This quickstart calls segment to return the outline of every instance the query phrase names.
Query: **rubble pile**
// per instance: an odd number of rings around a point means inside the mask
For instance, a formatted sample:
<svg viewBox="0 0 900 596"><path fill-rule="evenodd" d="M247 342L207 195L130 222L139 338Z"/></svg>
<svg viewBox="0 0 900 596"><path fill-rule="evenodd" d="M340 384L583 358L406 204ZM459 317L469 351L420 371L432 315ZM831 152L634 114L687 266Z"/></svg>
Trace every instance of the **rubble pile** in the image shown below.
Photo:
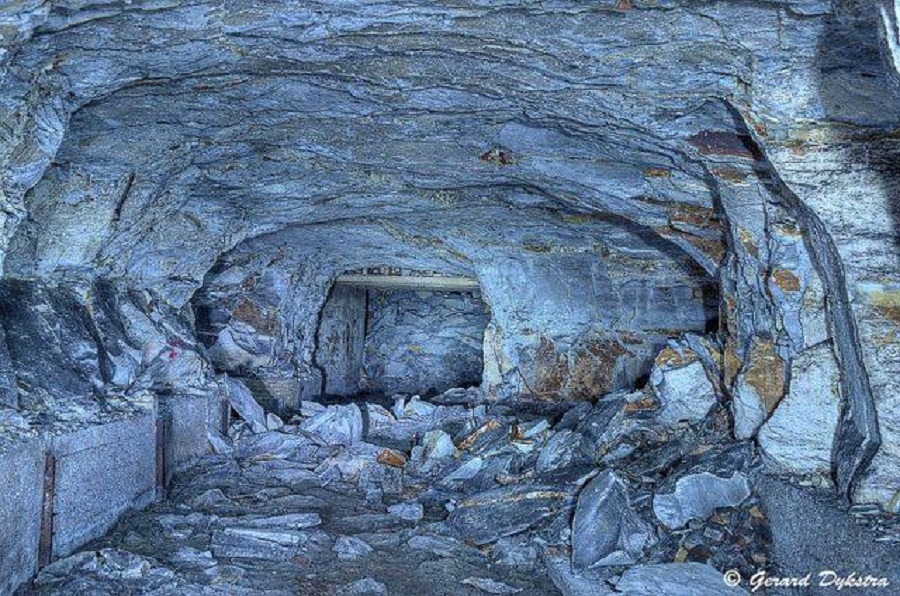
<svg viewBox="0 0 900 596"><path fill-rule="evenodd" d="M595 403L489 403L477 389L453 389L430 400L397 394L390 403L355 401L331 405L304 401L300 413L286 422L259 409L238 381L227 382L234 411L243 416L230 426L229 436L209 436L216 452L176 479L168 499L145 512L129 514L112 533L83 551L45 567L25 594L359 594L676 594L690 577L692 593L727 594L721 571L734 568L748 575L769 563L770 542L767 521L750 482L759 465L750 443L733 440L726 407L716 402L711 386L703 394L713 396L701 417L697 408L678 406L690 396L670 378L671 392L655 383L642 392L609 394ZM703 382L695 376L687 380L693 387Z"/></svg>

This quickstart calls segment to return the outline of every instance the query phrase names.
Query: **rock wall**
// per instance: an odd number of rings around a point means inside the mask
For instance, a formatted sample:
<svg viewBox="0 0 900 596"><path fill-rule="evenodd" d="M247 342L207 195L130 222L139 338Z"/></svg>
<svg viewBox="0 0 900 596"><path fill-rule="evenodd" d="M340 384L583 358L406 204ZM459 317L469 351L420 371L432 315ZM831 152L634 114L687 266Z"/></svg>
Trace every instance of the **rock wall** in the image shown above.
<svg viewBox="0 0 900 596"><path fill-rule="evenodd" d="M621 2L472 5L322 3L315 5L230 0L214 3L12 1L0 9L0 242L6 352L0 348L0 405L26 418L102 420L103 408L125 407L144 391L205 392L212 376L204 351L221 371L316 386L323 381L314 361L317 323L333 278L343 271L372 264L429 269L475 276L492 311L484 341L486 387L496 399L512 395L594 397L643 377L655 350L670 336L714 328L712 302L721 296L721 336L709 348L709 364L749 437L761 432L786 400L806 400L792 384L791 371L813 358L840 377L830 473L843 494L896 506L900 474L898 407L896 133L900 112L897 99L898 9L889 2ZM191 303L204 349L195 349L187 303Z"/></svg>
<svg viewBox="0 0 900 596"><path fill-rule="evenodd" d="M368 326L365 343L365 372L367 389L391 394L399 392L424 395L457 387L480 386L482 381L483 355L483 336L488 317L479 294L470 292L386 291L373 290L369 292Z"/></svg>
<svg viewBox="0 0 900 596"><path fill-rule="evenodd" d="M323 393L329 395L353 395L360 391L365 350L367 311L367 294L366 289L337 285L332 288L327 300L322 308L319 323L314 361L323 373L324 383Z"/></svg>

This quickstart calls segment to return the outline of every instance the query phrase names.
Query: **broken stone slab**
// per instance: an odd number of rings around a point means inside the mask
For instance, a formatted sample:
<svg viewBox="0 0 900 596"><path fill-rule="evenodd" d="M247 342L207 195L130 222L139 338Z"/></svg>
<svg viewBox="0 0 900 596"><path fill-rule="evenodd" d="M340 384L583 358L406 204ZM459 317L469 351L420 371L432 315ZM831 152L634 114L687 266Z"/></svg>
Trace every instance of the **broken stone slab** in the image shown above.
<svg viewBox="0 0 900 596"><path fill-rule="evenodd" d="M626 571L615 585L616 593L622 593L631 596L745 596L749 593L740 588L727 585L723 574L710 565L692 562L634 566Z"/></svg>
<svg viewBox="0 0 900 596"><path fill-rule="evenodd" d="M309 438L302 435L289 434L278 431L269 431L240 439L236 444L235 454L238 459L246 459L262 457L277 458L290 458L295 460L304 461L312 459L319 451L320 447Z"/></svg>
<svg viewBox="0 0 900 596"><path fill-rule="evenodd" d="M518 438L525 439L535 439L545 434L550 428L549 422L545 419L531 422L517 424L516 429L516 434Z"/></svg>
<svg viewBox="0 0 900 596"><path fill-rule="evenodd" d="M406 402L401 396L399 399L395 398L394 406L392 408L392 412L397 419L405 418L418 417L423 418L433 416L439 407L430 403L422 401L420 396L414 395Z"/></svg>
<svg viewBox="0 0 900 596"><path fill-rule="evenodd" d="M521 534L514 536L499 538L491 552L495 562L499 565L522 571L533 571L536 567L540 556L540 552L537 546L529 541L527 535Z"/></svg>
<svg viewBox="0 0 900 596"><path fill-rule="evenodd" d="M321 525L322 521L319 513L315 512L307 513L294 513L263 517L220 518L218 522L227 525L233 524L237 526L251 528L300 529L307 529Z"/></svg>
<svg viewBox="0 0 900 596"><path fill-rule="evenodd" d="M546 567L550 579L563 596L608 596L615 593L606 581L597 572L589 570L577 573L571 566L571 558L561 553L556 549L544 548L542 559Z"/></svg>
<svg viewBox="0 0 900 596"><path fill-rule="evenodd" d="M330 541L329 535L317 530L283 530L256 528L244 528L234 527L212 532L211 549L215 557L263 559L268 560L288 560L300 547L321 546Z"/></svg>
<svg viewBox="0 0 900 596"><path fill-rule="evenodd" d="M684 349L680 352L670 347L659 352L651 372L650 383L654 394L661 405L655 417L661 422L668 425L674 425L682 421L697 422L703 419L716 402L716 395L714 386L707 376L704 366L693 351Z"/></svg>
<svg viewBox="0 0 900 596"><path fill-rule="evenodd" d="M484 458L477 456L468 460L444 477L440 482L442 485L449 485L471 479L477 476L484 466Z"/></svg>
<svg viewBox="0 0 900 596"><path fill-rule="evenodd" d="M326 405L316 402L304 400L300 402L300 415L305 418L311 417L324 412L328 409Z"/></svg>
<svg viewBox="0 0 900 596"><path fill-rule="evenodd" d="M253 397L249 389L240 381L231 377L226 377L225 381L229 402L234 410L250 427L256 433L261 433L267 430L265 413L263 409L256 401Z"/></svg>
<svg viewBox="0 0 900 596"><path fill-rule="evenodd" d="M500 595L515 594L524 591L520 588L516 588L504 583L488 578L469 577L461 581L460 584L471 586L481 591L489 594Z"/></svg>
<svg viewBox="0 0 900 596"><path fill-rule="evenodd" d="M676 482L675 491L671 494L655 494L653 501L653 511L657 518L668 528L673 529L684 527L691 519L705 520L719 507L737 507L751 494L747 477L743 474L736 472L729 478L723 478L706 472L683 477Z"/></svg>
<svg viewBox="0 0 900 596"><path fill-rule="evenodd" d="M627 486L612 470L604 470L588 483L579 495L572 523L572 567L580 571L596 566L629 564L635 562L641 555L644 547L651 541L652 530L631 507Z"/></svg>
<svg viewBox="0 0 900 596"><path fill-rule="evenodd" d="M416 522L422 519L424 514L422 504L418 503L400 503L388 507L388 513L405 521Z"/></svg>
<svg viewBox="0 0 900 596"><path fill-rule="evenodd" d="M593 454L592 443L582 434L574 431L564 430L553 435L541 451L535 464L538 474L574 466L593 463Z"/></svg>
<svg viewBox="0 0 900 596"><path fill-rule="evenodd" d="M384 596L388 594L386 585L372 578L364 578L341 587L334 592L335 596Z"/></svg>
<svg viewBox="0 0 900 596"><path fill-rule="evenodd" d="M755 389L739 377L732 392L731 410L734 423L734 436L741 441L754 437L759 428L765 421L768 414L764 403Z"/></svg>
<svg viewBox="0 0 900 596"><path fill-rule="evenodd" d="M464 405L469 406L476 405L484 399L484 394L479 387L470 387L466 388L452 388L435 397L431 398L431 402L440 405Z"/></svg>
<svg viewBox="0 0 900 596"><path fill-rule="evenodd" d="M272 413L266 414L266 425L268 430L272 431L280 429L285 426L284 422L280 417Z"/></svg>
<svg viewBox="0 0 900 596"><path fill-rule="evenodd" d="M487 544L495 541L500 537L513 535L526 530L542 520L557 513L565 507L571 505L573 498L571 493L556 486L546 485L512 485L476 494L458 503L455 509L450 513L447 522L458 536L477 545Z"/></svg>
<svg viewBox="0 0 900 596"><path fill-rule="evenodd" d="M802 474L830 474L833 444L840 414L840 370L829 341L808 349L795 356L791 364L790 386L787 393L766 423L760 428L757 438L765 463L775 471Z"/></svg>
<svg viewBox="0 0 900 596"><path fill-rule="evenodd" d="M732 392L731 409L734 421L734 434L737 439L742 440L752 438L784 396L785 386L785 369L784 362L778 353L777 348L771 340L754 337L745 363L737 377Z"/></svg>
<svg viewBox="0 0 900 596"><path fill-rule="evenodd" d="M454 538L446 536L430 535L417 535L410 538L407 542L407 546L412 550L429 552L440 557L454 558L472 561L483 562L486 557L481 551L466 544Z"/></svg>
<svg viewBox="0 0 900 596"><path fill-rule="evenodd" d="M218 488L210 489L191 499L190 503L192 507L199 509L213 509L223 507L229 507L236 504L224 494L222 490Z"/></svg>
<svg viewBox="0 0 900 596"><path fill-rule="evenodd" d="M354 404L330 406L324 411L317 414L306 420L300 425L300 429L317 437L326 444L349 446L363 439L363 423L362 414L358 406Z"/></svg>
<svg viewBox="0 0 900 596"><path fill-rule="evenodd" d="M370 403L366 403L366 408L370 432L372 429L377 429L394 425L397 421L394 415L388 410L381 405Z"/></svg>
<svg viewBox="0 0 900 596"><path fill-rule="evenodd" d="M338 559L345 561L360 559L366 556L372 552L373 548L364 541L358 538L350 536L339 536L331 550L337 554Z"/></svg>
<svg viewBox="0 0 900 596"><path fill-rule="evenodd" d="M220 434L217 430L209 429L207 431L207 438L211 449L213 453L221 455L230 455L233 451L233 447L228 439Z"/></svg>
<svg viewBox="0 0 900 596"><path fill-rule="evenodd" d="M287 460L261 460L246 470L244 475L249 479L268 483L272 478L285 485L298 489L302 489L319 483L319 477L314 471L307 469L305 464L300 464Z"/></svg>
<svg viewBox="0 0 900 596"><path fill-rule="evenodd" d="M191 567L205 569L218 565L210 551L201 551L190 546L186 546L179 549L170 559L173 564L181 566Z"/></svg>
<svg viewBox="0 0 900 596"><path fill-rule="evenodd" d="M430 462L454 456L458 451L450 435L440 429L427 432L424 436L422 441L423 453L426 462Z"/></svg>

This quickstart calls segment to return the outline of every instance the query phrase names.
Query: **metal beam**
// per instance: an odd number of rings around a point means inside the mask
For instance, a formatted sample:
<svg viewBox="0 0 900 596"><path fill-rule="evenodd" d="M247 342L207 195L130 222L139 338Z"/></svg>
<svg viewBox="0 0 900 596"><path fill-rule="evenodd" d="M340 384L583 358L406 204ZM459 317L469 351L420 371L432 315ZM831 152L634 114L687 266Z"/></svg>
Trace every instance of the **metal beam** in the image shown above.
<svg viewBox="0 0 900 596"><path fill-rule="evenodd" d="M345 274L336 277L335 284L384 289L413 289L443 291L471 291L480 289L477 279L463 276L428 276L386 275Z"/></svg>

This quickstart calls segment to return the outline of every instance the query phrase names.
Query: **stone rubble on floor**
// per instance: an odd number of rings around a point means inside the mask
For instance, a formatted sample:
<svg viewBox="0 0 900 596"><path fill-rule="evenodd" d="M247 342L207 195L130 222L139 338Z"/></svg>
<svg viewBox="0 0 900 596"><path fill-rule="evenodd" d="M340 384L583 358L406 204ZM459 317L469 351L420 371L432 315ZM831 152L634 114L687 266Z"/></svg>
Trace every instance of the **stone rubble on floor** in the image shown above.
<svg viewBox="0 0 900 596"><path fill-rule="evenodd" d="M726 404L709 404L709 413L693 422L669 417L671 400L645 392L606 395L595 404L484 403L476 393L453 390L429 402L397 396L392 411L374 402L325 406L305 402L300 415L284 421L258 416L255 408L243 402L241 409L256 421L234 421L227 437L210 436L215 453L175 479L167 501L125 516L114 531L84 550L44 568L24 594L130 594L154 596L185 594L448 594L594 595L623 594L717 595L746 593L724 585L721 572L734 568L745 576L771 565L769 525L751 481L761 465L750 444L733 440ZM866 520L871 512L857 506L853 514Z"/></svg>

